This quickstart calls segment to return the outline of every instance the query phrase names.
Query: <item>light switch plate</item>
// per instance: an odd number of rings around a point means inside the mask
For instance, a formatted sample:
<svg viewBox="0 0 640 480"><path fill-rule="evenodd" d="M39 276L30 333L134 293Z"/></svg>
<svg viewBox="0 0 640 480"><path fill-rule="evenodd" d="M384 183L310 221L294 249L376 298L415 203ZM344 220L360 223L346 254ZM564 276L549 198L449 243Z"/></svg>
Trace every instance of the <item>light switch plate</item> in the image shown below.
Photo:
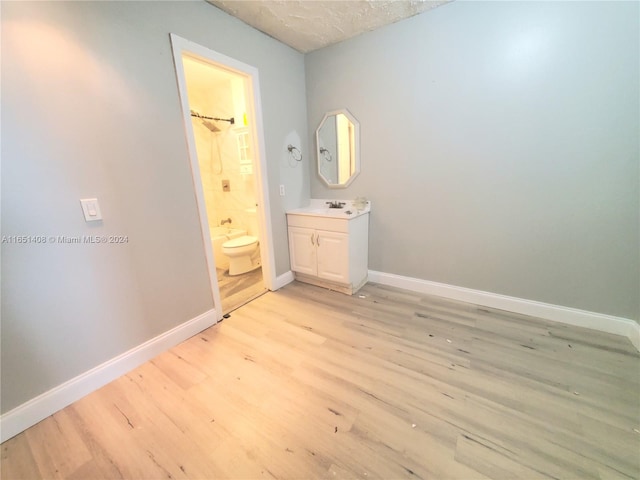
<svg viewBox="0 0 640 480"><path fill-rule="evenodd" d="M100 209L97 198L91 198L87 199L81 199L80 201L86 222L102 220L102 217Z"/></svg>

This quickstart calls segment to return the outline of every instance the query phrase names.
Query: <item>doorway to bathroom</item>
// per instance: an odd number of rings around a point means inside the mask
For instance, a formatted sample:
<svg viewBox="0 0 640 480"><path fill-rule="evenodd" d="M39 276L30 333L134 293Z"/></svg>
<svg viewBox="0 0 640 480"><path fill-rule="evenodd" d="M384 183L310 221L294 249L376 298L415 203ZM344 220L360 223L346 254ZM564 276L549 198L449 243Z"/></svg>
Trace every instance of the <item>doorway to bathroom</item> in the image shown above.
<svg viewBox="0 0 640 480"><path fill-rule="evenodd" d="M215 308L218 319L267 291L273 286L271 237L269 229L268 205L260 107L257 70L242 63L171 34L171 38L189 148L190 157Z"/></svg>

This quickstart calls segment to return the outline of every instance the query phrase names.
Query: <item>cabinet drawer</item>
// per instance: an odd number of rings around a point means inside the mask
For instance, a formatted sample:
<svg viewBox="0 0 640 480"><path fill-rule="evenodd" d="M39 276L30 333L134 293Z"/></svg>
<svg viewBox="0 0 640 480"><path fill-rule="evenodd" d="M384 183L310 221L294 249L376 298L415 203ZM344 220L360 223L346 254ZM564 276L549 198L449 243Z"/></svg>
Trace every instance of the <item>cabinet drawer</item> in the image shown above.
<svg viewBox="0 0 640 480"><path fill-rule="evenodd" d="M287 214L287 222L288 226L308 228L337 232L348 233L349 230L348 219L333 218L296 214Z"/></svg>

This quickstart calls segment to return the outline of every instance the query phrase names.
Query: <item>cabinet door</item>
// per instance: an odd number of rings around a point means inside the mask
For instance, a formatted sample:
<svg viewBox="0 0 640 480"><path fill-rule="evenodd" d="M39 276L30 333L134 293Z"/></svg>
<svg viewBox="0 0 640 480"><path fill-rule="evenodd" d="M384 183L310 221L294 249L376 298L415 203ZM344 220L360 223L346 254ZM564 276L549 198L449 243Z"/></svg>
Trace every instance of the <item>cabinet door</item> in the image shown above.
<svg viewBox="0 0 640 480"><path fill-rule="evenodd" d="M319 230L316 235L317 253L317 276L324 279L346 284L349 284L349 236L345 233L332 232Z"/></svg>
<svg viewBox="0 0 640 480"><path fill-rule="evenodd" d="M288 227L290 257L291 267L292 271L317 276L316 246L315 243L315 230L306 228L294 227Z"/></svg>

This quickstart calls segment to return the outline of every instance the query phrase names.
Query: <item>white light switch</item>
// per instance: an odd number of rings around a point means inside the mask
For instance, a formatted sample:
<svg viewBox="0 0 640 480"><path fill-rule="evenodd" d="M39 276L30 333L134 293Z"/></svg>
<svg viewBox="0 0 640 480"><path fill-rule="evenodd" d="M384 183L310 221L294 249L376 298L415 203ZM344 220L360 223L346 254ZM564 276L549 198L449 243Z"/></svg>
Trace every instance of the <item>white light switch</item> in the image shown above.
<svg viewBox="0 0 640 480"><path fill-rule="evenodd" d="M85 219L86 222L102 220L102 217L100 209L97 198L92 198L88 199L82 199L80 200Z"/></svg>

